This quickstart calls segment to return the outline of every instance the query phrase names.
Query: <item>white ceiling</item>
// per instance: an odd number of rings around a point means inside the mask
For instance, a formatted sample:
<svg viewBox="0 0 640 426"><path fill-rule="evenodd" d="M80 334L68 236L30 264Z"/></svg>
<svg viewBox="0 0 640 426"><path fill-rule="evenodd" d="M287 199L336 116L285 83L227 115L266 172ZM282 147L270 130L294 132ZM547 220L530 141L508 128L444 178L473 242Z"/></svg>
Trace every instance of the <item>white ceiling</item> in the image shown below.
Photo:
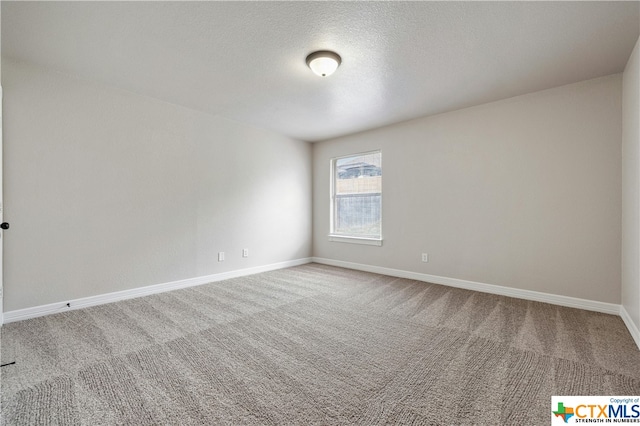
<svg viewBox="0 0 640 426"><path fill-rule="evenodd" d="M640 12L638 1L626 2L12 2L2 1L2 55L261 127L303 140L314 141L369 129L404 120L474 105L622 71L639 34ZM322 78L312 73L304 63L308 53L323 49L336 51L343 57L342 65L332 77Z"/></svg>

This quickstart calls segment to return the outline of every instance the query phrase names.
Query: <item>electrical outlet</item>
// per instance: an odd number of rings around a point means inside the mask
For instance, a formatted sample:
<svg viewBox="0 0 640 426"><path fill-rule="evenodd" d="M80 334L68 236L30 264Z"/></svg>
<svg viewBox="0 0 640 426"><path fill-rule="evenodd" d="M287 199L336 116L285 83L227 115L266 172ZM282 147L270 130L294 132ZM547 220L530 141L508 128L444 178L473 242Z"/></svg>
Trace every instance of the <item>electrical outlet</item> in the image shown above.
<svg viewBox="0 0 640 426"><path fill-rule="evenodd" d="M245 259L246 258L249 256L249 249L246 248L242 250L242 255Z"/></svg>
<svg viewBox="0 0 640 426"><path fill-rule="evenodd" d="M428 261L428 253L422 253L422 262L423 262L427 263Z"/></svg>
<svg viewBox="0 0 640 426"><path fill-rule="evenodd" d="M219 252L218 255L218 260L219 262L223 262L225 259L225 252Z"/></svg>

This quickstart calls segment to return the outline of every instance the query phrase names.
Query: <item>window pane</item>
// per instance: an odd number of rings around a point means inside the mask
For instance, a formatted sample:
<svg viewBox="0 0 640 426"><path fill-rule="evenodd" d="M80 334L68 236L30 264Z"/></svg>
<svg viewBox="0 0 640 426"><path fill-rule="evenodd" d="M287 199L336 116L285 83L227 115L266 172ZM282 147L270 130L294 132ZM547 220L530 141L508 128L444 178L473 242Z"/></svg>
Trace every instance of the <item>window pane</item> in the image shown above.
<svg viewBox="0 0 640 426"><path fill-rule="evenodd" d="M370 153L337 159L335 160L334 175L335 182L333 233L344 235L379 238L381 234L381 181L382 177L381 160L381 152Z"/></svg>
<svg viewBox="0 0 640 426"><path fill-rule="evenodd" d="M358 236L369 236L376 237L381 234L381 222L380 217L381 195L365 194L361 196L348 195L336 197L336 206L335 233Z"/></svg>

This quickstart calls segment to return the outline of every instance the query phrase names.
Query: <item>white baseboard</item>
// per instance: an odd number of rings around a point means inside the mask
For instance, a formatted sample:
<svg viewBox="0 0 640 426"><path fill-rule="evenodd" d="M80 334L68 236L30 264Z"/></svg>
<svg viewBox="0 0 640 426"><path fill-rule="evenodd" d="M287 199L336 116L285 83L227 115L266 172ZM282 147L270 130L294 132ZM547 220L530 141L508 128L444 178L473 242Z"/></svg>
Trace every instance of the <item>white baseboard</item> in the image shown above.
<svg viewBox="0 0 640 426"><path fill-rule="evenodd" d="M79 309L195 286L223 280L306 264L312 262L351 269L410 279L499 295L594 311L621 316L631 335L640 349L640 331L634 323L625 308L620 305L534 291L518 289L489 284L370 265L349 262L323 258L314 257L300 259L221 273L126 290L72 300L5 312L0 316L1 324L9 323L71 310Z"/></svg>
<svg viewBox="0 0 640 426"><path fill-rule="evenodd" d="M513 288L477 282L420 273L388 268L329 259L313 257L313 262L386 275L402 278L410 279L487 293L553 304L562 306L582 309L616 315L620 315L620 305L540 292Z"/></svg>
<svg viewBox="0 0 640 426"><path fill-rule="evenodd" d="M637 345L640 350L640 330L636 324L632 320L630 316L623 305L620 308L620 315Z"/></svg>
<svg viewBox="0 0 640 426"><path fill-rule="evenodd" d="M160 293L209 283L244 276L311 263L311 258L302 258L294 260L221 273L187 279L115 292L33 307L12 311L4 312L3 318L4 324L52 314L72 310L85 308L93 306Z"/></svg>
<svg viewBox="0 0 640 426"><path fill-rule="evenodd" d="M313 257L312 261L317 263L398 277L471 290L510 297L547 303L562 306L587 310L620 316L640 351L640 331L638 327L632 320L625 308L621 305L559 295L528 290L518 289L483 283L433 275L363 264L342 261L323 258Z"/></svg>

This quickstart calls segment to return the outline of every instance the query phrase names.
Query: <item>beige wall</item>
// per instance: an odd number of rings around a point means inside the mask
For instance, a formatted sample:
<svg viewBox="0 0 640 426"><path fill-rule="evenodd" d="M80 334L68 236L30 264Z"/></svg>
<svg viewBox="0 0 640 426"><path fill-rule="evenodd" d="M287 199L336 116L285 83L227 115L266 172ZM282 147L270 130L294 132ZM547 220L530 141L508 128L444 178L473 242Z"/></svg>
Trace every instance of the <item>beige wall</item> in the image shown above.
<svg viewBox="0 0 640 426"><path fill-rule="evenodd" d="M640 191L640 176L639 172L640 164L640 82L640 38L627 64L623 76L623 95L622 99L623 121L622 144L623 207L622 212L622 304L636 326L640 330L640 211L639 207Z"/></svg>
<svg viewBox="0 0 640 426"><path fill-rule="evenodd" d="M378 266L612 303L620 303L621 221L621 89L622 76L618 74L457 111L411 121L363 133L314 144L314 215L313 254L318 257ZM382 149L383 179L383 247L378 247L328 241L329 223L329 167L331 157ZM429 263L421 263L421 252L429 253Z"/></svg>
<svg viewBox="0 0 640 426"><path fill-rule="evenodd" d="M12 223L10 232L5 232L5 312L44 304L307 257L311 247L311 148L309 144L156 100L78 80L4 59L2 80L4 89L5 219ZM226 251L226 262L217 263L217 251ZM250 248L250 258L242 259L241 248Z"/></svg>

